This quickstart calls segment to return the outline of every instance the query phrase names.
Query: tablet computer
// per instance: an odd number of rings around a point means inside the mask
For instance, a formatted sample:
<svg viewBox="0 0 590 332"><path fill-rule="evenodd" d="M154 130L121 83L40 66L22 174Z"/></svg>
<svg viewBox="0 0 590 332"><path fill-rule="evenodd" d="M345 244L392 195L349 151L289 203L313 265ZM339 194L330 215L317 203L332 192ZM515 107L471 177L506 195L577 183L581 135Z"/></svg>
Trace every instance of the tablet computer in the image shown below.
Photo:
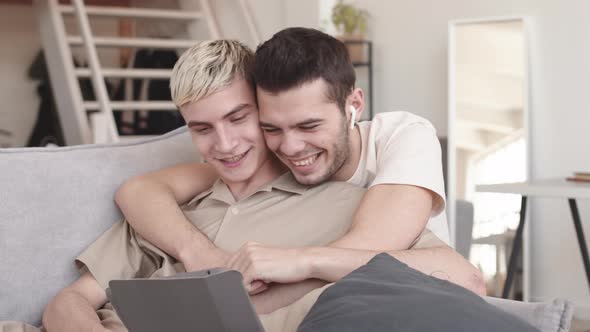
<svg viewBox="0 0 590 332"><path fill-rule="evenodd" d="M214 331L225 332L242 331L265 332L246 291L243 286L241 274L237 271L222 269L210 269L210 270L182 273L167 278L145 279L113 280L109 282L108 297L120 318L130 332L195 331Z"/></svg>

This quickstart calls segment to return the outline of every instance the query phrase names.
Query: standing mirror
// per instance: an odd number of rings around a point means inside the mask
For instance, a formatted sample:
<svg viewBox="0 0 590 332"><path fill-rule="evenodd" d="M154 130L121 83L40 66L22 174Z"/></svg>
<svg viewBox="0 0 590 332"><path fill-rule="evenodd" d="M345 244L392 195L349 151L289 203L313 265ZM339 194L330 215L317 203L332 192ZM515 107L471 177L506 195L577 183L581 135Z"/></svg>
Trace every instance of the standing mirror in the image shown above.
<svg viewBox="0 0 590 332"><path fill-rule="evenodd" d="M457 250L482 269L487 282L489 295L497 295L501 290L505 276L507 256L510 252L510 246L519 219L520 195L481 193L475 191L475 185L526 181L528 177L528 156L529 146L528 123L529 111L527 30L525 18L503 18L494 19L454 21L449 23L449 62L448 157L448 210L451 236ZM514 291L522 293L522 285ZM527 261L525 250L525 266Z"/></svg>

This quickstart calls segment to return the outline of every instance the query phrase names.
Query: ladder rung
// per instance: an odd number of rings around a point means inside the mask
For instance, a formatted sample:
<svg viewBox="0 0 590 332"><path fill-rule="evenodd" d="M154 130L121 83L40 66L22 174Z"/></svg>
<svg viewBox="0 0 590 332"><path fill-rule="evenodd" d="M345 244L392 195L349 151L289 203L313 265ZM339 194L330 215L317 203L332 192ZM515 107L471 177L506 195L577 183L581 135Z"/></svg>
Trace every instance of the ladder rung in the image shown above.
<svg viewBox="0 0 590 332"><path fill-rule="evenodd" d="M129 102L125 101L114 101L109 104L113 110L119 110L123 111L134 110L143 110L147 111L158 110L168 110L172 111L177 109L174 103L165 101L133 101ZM84 108L90 111L95 110L99 110L99 106L98 102L84 102Z"/></svg>
<svg viewBox="0 0 590 332"><path fill-rule="evenodd" d="M168 79L171 77L172 70L160 69L132 69L110 68L104 68L102 71L104 77L131 78L145 78ZM75 70L77 77L91 77L91 70L88 68L78 68Z"/></svg>
<svg viewBox="0 0 590 332"><path fill-rule="evenodd" d="M86 6L86 11L88 15L108 17L146 18L182 20L188 20L201 19L203 16L202 12L198 11L175 10L165 9L134 8L126 7L98 6ZM74 9L72 5L60 5L59 8L62 14L74 14Z"/></svg>
<svg viewBox="0 0 590 332"><path fill-rule="evenodd" d="M109 37L95 37L94 40L96 46L101 47L126 47L149 48L172 49L180 48L181 49L189 48L196 44L197 40L183 40L146 38L131 38ZM67 40L70 45L77 46L81 46L83 43L81 36L68 36Z"/></svg>

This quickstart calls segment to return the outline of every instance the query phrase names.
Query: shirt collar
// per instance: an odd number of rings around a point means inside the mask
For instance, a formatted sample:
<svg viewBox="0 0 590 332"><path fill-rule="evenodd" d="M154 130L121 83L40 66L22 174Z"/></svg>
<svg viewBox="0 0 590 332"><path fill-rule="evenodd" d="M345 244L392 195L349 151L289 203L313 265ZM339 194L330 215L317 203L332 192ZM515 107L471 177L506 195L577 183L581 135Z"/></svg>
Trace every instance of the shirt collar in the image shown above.
<svg viewBox="0 0 590 332"><path fill-rule="evenodd" d="M231 205L232 204L236 203L234 197L226 184L221 179L217 179L211 188L210 188L198 195L186 204L187 209L194 208L200 201L206 197L220 201ZM296 181L290 172L286 172L270 183L261 187L255 192L253 194L264 191L269 192L275 189L295 194L303 194L309 187L301 184Z"/></svg>
<svg viewBox="0 0 590 332"><path fill-rule="evenodd" d="M209 198L218 200L228 204L233 204L235 201L229 189L225 183L219 178L214 182L212 187L194 197L186 206L188 208L195 208L198 203L203 199L209 196Z"/></svg>
<svg viewBox="0 0 590 332"><path fill-rule="evenodd" d="M274 188L280 190L296 194L303 194L310 186L303 185L297 182L293 176L290 172L286 172L270 183L260 188L258 191L270 191Z"/></svg>

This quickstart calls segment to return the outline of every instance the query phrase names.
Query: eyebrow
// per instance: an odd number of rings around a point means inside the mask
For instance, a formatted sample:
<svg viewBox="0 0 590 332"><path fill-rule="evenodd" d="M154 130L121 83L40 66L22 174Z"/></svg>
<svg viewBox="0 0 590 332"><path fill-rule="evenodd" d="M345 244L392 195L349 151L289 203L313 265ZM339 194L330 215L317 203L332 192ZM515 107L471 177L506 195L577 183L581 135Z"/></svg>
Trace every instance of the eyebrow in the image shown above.
<svg viewBox="0 0 590 332"><path fill-rule="evenodd" d="M290 128L295 128L299 126L301 126L313 124L324 121L324 119L315 118L311 118L303 121L295 124L295 125L290 126ZM260 126L263 127L276 127L276 126L270 123L262 122L264 121L259 121Z"/></svg>
<svg viewBox="0 0 590 332"><path fill-rule="evenodd" d="M226 119L230 117L236 113L241 111L245 109L246 108L253 106L252 105L248 103L241 103L233 108L221 118ZM190 128L191 127L202 125L210 125L210 123L209 122L195 121L191 121L186 125Z"/></svg>

